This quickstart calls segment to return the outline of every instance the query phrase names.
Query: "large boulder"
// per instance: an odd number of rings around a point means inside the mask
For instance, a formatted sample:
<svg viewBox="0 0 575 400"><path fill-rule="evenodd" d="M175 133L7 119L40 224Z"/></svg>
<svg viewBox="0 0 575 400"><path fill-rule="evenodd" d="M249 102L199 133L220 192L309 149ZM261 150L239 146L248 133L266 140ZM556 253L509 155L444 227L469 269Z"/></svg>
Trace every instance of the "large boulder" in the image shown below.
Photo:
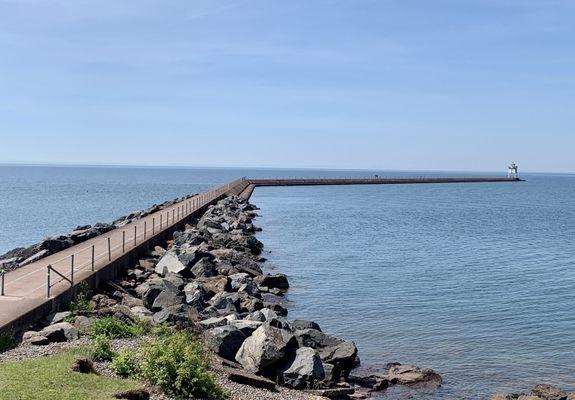
<svg viewBox="0 0 575 400"><path fill-rule="evenodd" d="M309 347L300 347L288 361L277 377L281 384L296 389L313 389L317 383L325 379L325 372L319 354L313 349Z"/></svg>
<svg viewBox="0 0 575 400"><path fill-rule="evenodd" d="M266 288L289 289L289 283L286 275L282 274L275 274L271 275L266 273L265 275L261 275L254 278L254 280L259 286L268 287Z"/></svg>
<svg viewBox="0 0 575 400"><path fill-rule="evenodd" d="M322 332L321 328L320 328L319 324L313 321L305 320L294 320L292 323L293 329L297 330L314 329L318 331Z"/></svg>
<svg viewBox="0 0 575 400"><path fill-rule="evenodd" d="M349 342L326 334L315 329L295 330L296 338L300 347L310 347L317 350L323 362L332 364L336 367L338 372L345 378L354 367L357 355L357 348L353 342Z"/></svg>
<svg viewBox="0 0 575 400"><path fill-rule="evenodd" d="M246 338L246 335L238 328L232 325L226 325L218 327L209 330L205 333L208 343L215 353L228 360L234 360L235 356Z"/></svg>
<svg viewBox="0 0 575 400"><path fill-rule="evenodd" d="M167 307L158 312L153 315L153 322L156 324L169 323L173 323L182 322L187 324L198 321L200 317L196 309L192 307L185 304L180 304Z"/></svg>
<svg viewBox="0 0 575 400"><path fill-rule="evenodd" d="M72 240L73 244L78 244L100 235L101 234L98 229L88 226L86 227L79 227L74 231L69 234L70 239ZM77 229L82 228L84 229Z"/></svg>
<svg viewBox="0 0 575 400"><path fill-rule="evenodd" d="M204 257L194 264L190 271L194 277L198 278L207 277L214 277L217 273L214 262L210 258Z"/></svg>
<svg viewBox="0 0 575 400"><path fill-rule="evenodd" d="M172 306L174 306L184 303L184 298L176 291L168 290L164 290L155 298L151 308L150 308L152 312L157 312Z"/></svg>
<svg viewBox="0 0 575 400"><path fill-rule="evenodd" d="M151 309L153 305L155 300L162 292L167 291L177 294L178 293L178 289L173 283L168 280L164 279L154 279L143 285L141 285L143 288L142 298L143 304L146 308Z"/></svg>
<svg viewBox="0 0 575 400"><path fill-rule="evenodd" d="M74 244L72 240L66 236L60 236L56 237L49 237L43 240L39 245L40 250L46 250L52 254L61 251L70 247Z"/></svg>
<svg viewBox="0 0 575 400"><path fill-rule="evenodd" d="M214 276L216 277L204 278L200 278L196 280L201 283L206 291L209 297L212 297L218 293L227 291L230 289L229 282L229 278L226 276Z"/></svg>
<svg viewBox="0 0 575 400"><path fill-rule="evenodd" d="M205 309L205 304L207 297L207 293L203 285L200 282L194 281L189 283L184 287L185 301L187 304L192 306L199 310Z"/></svg>
<svg viewBox="0 0 575 400"><path fill-rule="evenodd" d="M264 324L253 332L253 334L245 340L234 358L247 370L256 373L270 372L269 368L279 363L285 358L287 348L293 343L293 334L287 330L274 327L268 324Z"/></svg>
<svg viewBox="0 0 575 400"><path fill-rule="evenodd" d="M155 271L158 275L163 276L170 272L175 273L181 274L182 272L186 271L187 266L182 263L179 259L177 255L172 252L166 252L156 265Z"/></svg>
<svg viewBox="0 0 575 400"><path fill-rule="evenodd" d="M431 369L423 369L413 365L394 365L389 370L387 376L390 383L408 385L419 383L434 383L438 385L442 383L442 379L440 375Z"/></svg>
<svg viewBox="0 0 575 400"><path fill-rule="evenodd" d="M567 393L559 388L551 385L545 384L539 384L534 387L531 391L532 395L536 396L544 400L567 400Z"/></svg>
<svg viewBox="0 0 575 400"><path fill-rule="evenodd" d="M64 342L78 339L79 335L78 330L74 326L69 323L65 322L61 322L56 324L50 325L46 327L39 332L40 335L45 337L51 342Z"/></svg>

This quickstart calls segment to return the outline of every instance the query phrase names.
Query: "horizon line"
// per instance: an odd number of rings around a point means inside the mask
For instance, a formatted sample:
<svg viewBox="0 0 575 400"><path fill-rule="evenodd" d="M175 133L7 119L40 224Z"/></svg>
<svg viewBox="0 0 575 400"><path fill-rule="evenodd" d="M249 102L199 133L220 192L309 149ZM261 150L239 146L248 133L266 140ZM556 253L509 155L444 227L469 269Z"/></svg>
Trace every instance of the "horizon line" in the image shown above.
<svg viewBox="0 0 575 400"><path fill-rule="evenodd" d="M167 169L171 168L180 169L242 169L265 170L305 170L328 171L365 171L373 172L386 171L409 172L461 172L480 173L482 172L506 174L506 169L496 170L467 170L445 169L402 169L380 168L344 168L322 167L287 167L283 166L279 167L259 166L209 166L177 164L135 164L105 163L47 162L14 161L8 162L0 161L0 166L45 167L78 167L95 168L99 167L104 168L150 168ZM563 172L555 171L522 171L522 173L545 174L573 174L574 172L567 171Z"/></svg>

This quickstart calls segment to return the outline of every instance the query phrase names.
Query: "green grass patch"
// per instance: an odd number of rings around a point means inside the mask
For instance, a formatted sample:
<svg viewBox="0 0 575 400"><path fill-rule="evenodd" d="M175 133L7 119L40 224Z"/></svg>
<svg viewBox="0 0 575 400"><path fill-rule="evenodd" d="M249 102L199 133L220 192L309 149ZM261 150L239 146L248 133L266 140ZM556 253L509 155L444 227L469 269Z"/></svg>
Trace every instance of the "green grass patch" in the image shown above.
<svg viewBox="0 0 575 400"><path fill-rule="evenodd" d="M90 330L89 335L92 337L96 337L103 336L110 339L116 339L142 336L150 331L150 325L144 321L132 324L129 324L113 317L105 317L94 321Z"/></svg>
<svg viewBox="0 0 575 400"><path fill-rule="evenodd" d="M71 400L113 400L113 394L119 392L137 388L141 388L141 384L134 380L109 378L92 374L83 374L71 372L70 368L77 352L71 351L57 355L23 361L5 362L0 363L0 400L44 400L48 399Z"/></svg>

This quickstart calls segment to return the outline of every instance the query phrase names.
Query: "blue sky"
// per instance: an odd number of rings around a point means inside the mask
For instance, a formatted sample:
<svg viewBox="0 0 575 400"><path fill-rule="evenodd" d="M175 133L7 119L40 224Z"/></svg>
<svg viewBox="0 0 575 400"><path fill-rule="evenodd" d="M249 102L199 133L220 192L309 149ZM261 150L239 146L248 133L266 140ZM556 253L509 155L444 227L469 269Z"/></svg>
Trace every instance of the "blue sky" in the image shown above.
<svg viewBox="0 0 575 400"><path fill-rule="evenodd" d="M514 159L525 171L575 171L575 40L575 2L547 0L218 0L206 1L184 0L0 0L0 162L137 164L158 165L298 167L461 170L501 170Z"/></svg>

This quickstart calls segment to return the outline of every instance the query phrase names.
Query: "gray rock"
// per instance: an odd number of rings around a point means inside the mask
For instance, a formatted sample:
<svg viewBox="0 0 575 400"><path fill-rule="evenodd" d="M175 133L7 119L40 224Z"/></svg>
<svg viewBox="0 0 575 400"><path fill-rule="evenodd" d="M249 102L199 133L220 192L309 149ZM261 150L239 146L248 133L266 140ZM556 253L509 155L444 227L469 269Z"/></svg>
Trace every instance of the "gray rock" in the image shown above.
<svg viewBox="0 0 575 400"><path fill-rule="evenodd" d="M44 320L45 323L49 325L57 323L62 322L71 315L71 312L67 311L62 311L64 312L59 312L48 315Z"/></svg>
<svg viewBox="0 0 575 400"><path fill-rule="evenodd" d="M175 273L183 273L186 269L186 265L184 265L174 253L170 252L166 252L156 265L155 271L158 275L163 276L170 272Z"/></svg>
<svg viewBox="0 0 575 400"><path fill-rule="evenodd" d="M203 258L197 262L190 270L194 277L198 278L205 277L212 277L217 274L214 262L207 258Z"/></svg>
<svg viewBox="0 0 575 400"><path fill-rule="evenodd" d="M315 329L295 330L296 338L300 347L309 347L317 349L322 361L332 364L338 368L344 378L346 377L354 366L357 354L357 348L353 342L348 342L325 334Z"/></svg>
<svg viewBox="0 0 575 400"><path fill-rule="evenodd" d="M197 311L192 307L185 304L180 304L165 308L158 312L153 315L153 321L155 324L183 322L186 323L195 322L199 320L199 316Z"/></svg>
<svg viewBox="0 0 575 400"><path fill-rule="evenodd" d="M41 346L46 345L50 343L49 339L42 335L38 332L34 331L28 331L23 334L22 341L23 343L37 346Z"/></svg>
<svg viewBox="0 0 575 400"><path fill-rule="evenodd" d="M74 325L79 331L83 332L88 330L91 326L93 322L94 321L90 318L85 316L80 315L76 315L74 319Z"/></svg>
<svg viewBox="0 0 575 400"><path fill-rule="evenodd" d="M407 385L425 382L430 382L438 384L442 384L442 380L441 376L431 369L422 369L413 365L395 365L390 368L388 372L387 377L390 383Z"/></svg>
<svg viewBox="0 0 575 400"><path fill-rule="evenodd" d="M66 322L62 322L45 327L38 333L43 336L44 336L51 342L62 342L79 339L78 330L72 325Z"/></svg>
<svg viewBox="0 0 575 400"><path fill-rule="evenodd" d="M156 297L151 308L151 312L157 312L170 307L182 304L184 302L184 298L178 292L169 290L164 290Z"/></svg>
<svg viewBox="0 0 575 400"><path fill-rule="evenodd" d="M295 352L295 356L291 357L279 374L279 380L284 385L296 389L312 389L319 382L325 380L325 372L320 358L318 354L314 349L307 347L301 347Z"/></svg>
<svg viewBox="0 0 575 400"><path fill-rule="evenodd" d="M238 328L232 325L225 325L208 330L205 334L209 345L217 354L226 359L233 360L239 349L246 338L246 335Z"/></svg>
<svg viewBox="0 0 575 400"><path fill-rule="evenodd" d="M246 370L256 373L262 373L269 367L282 361L284 358L288 347L293 340L293 336L291 332L270 326L268 324L264 324L254 331L253 334L244 341L235 358Z"/></svg>
<svg viewBox="0 0 575 400"><path fill-rule="evenodd" d="M320 326L316 322L305 320L294 320L292 323L293 329L297 330L314 329L318 331L322 332Z"/></svg>
<svg viewBox="0 0 575 400"><path fill-rule="evenodd" d="M44 249L34 254L20 263L19 266L23 266L37 261L49 255L50 254L49 250Z"/></svg>
<svg viewBox="0 0 575 400"><path fill-rule="evenodd" d="M258 321L244 320L234 320L236 321L231 321L230 324L231 325L237 328L247 337L252 335L255 330L262 326L263 322Z"/></svg>
<svg viewBox="0 0 575 400"><path fill-rule="evenodd" d="M164 291L170 291L176 293L179 291L171 282L163 279L155 279L141 286L142 289L137 289L137 291L143 290L144 292L142 296L143 304L146 308L151 309L154 302L157 297Z"/></svg>
<svg viewBox="0 0 575 400"><path fill-rule="evenodd" d="M203 285L200 282L194 281L189 283L184 287L185 301L187 304L192 306L199 310L205 309L205 304L207 297L207 293Z"/></svg>
<svg viewBox="0 0 575 400"><path fill-rule="evenodd" d="M277 274L271 275L267 274L265 275L261 275L254 278L254 281L260 286L269 287L267 288L288 289L289 287L289 283L286 275L282 274Z"/></svg>
<svg viewBox="0 0 575 400"><path fill-rule="evenodd" d="M543 384L539 384L534 387L531 391L532 395L536 396L544 400L567 400L567 393L559 388L551 385Z"/></svg>

